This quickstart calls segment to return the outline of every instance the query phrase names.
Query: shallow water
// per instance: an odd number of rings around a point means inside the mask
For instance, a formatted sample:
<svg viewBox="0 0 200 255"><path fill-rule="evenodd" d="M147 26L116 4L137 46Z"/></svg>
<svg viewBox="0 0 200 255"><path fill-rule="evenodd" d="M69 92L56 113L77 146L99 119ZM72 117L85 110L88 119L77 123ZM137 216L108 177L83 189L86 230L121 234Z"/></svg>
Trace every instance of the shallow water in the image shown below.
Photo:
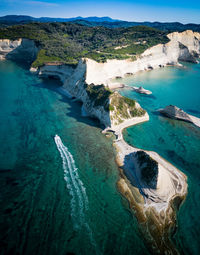
<svg viewBox="0 0 200 255"><path fill-rule="evenodd" d="M97 121L81 117L81 105L60 95L56 91L59 85L54 81L42 81L27 70L9 61L0 61L0 68L0 198L0 254L64 254L148 254L136 220L129 211L127 203L116 190L116 183L118 176L118 172L111 140L102 135ZM61 139L54 140L56 133Z"/></svg>
<svg viewBox="0 0 200 255"><path fill-rule="evenodd" d="M123 79L122 82L131 86L142 86L154 93L150 96L138 94L130 90L123 89L119 92L124 95L137 100L143 108L147 110L150 116L150 121L136 126L131 127L124 131L124 138L131 145L148 150L153 150L157 152L166 159L175 165L180 169L188 176L189 192L186 200L182 206L178 214L178 229L173 239L181 252L185 254L200 254L200 205L199 201L200 197L200 129L191 124L175 120L160 116L156 111L157 110L171 104L178 106L190 114L200 117L200 64L184 64L185 68L180 68L168 67L157 70L153 70L148 72L141 72L134 76Z"/></svg>

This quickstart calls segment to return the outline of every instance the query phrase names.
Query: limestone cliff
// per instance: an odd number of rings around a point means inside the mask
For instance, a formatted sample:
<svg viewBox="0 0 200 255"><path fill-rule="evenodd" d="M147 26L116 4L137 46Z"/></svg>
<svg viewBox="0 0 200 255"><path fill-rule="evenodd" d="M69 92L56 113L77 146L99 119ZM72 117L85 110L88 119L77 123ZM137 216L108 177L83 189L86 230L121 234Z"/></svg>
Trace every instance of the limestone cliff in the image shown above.
<svg viewBox="0 0 200 255"><path fill-rule="evenodd" d="M36 58L37 57L38 49L36 46L34 41L33 40L25 39L20 39L12 41L13 40L4 39L2 40L0 40L0 60L5 59L9 59L17 61L22 61L27 63L27 62L31 64Z"/></svg>
<svg viewBox="0 0 200 255"><path fill-rule="evenodd" d="M121 76L131 72L133 74L139 71L146 70L168 65L177 65L180 60L195 62L197 57L200 56L200 34L189 31L179 33L175 32L168 35L169 42L165 44L159 44L147 50L134 61L130 59L124 60L109 60L105 63L97 63L96 61L89 59L81 59L76 67L71 65L67 65L56 63L49 63L37 69L31 67L31 71L35 71L42 77L55 77L60 79L63 84L61 91L69 94L73 97L83 102L83 109L89 115L99 119L104 126L112 128L136 116L141 116L145 114L145 112L134 100L130 100L121 96L116 92L114 93L108 90L110 79ZM0 40L0 58L28 60L33 61L37 55L38 49L33 41L26 39L20 39L15 41L5 40Z"/></svg>
<svg viewBox="0 0 200 255"><path fill-rule="evenodd" d="M109 85L111 79L117 77L122 77L129 73L133 74L139 71L149 70L169 65L179 65L179 61L197 62L196 58L197 59L200 55L200 33L193 32L188 30L181 33L176 32L168 34L169 42L165 44L159 44L148 49L134 61L130 59L122 60L109 60L105 63L98 63L93 60L89 59L86 60L87 65L86 80L87 83L102 84Z"/></svg>
<svg viewBox="0 0 200 255"><path fill-rule="evenodd" d="M67 92L73 97L83 102L83 109L90 116L98 118L104 126L113 128L123 122L136 116L141 116L145 113L136 102L130 102L125 98L116 93L111 93L105 98L104 98L111 79L117 76L123 76L127 73L135 73L139 71L157 68L168 65L177 65L180 60L196 62L196 57L200 56L200 34L189 31L184 32L180 33L175 32L168 35L170 41L165 44L159 44L145 51L136 61L126 60L109 60L105 63L97 63L96 61L89 59L81 59L76 67L70 66L71 65L48 64L39 68L38 72L40 76L57 77L63 82L62 92ZM101 95L98 99L97 92ZM95 89L93 85L98 85ZM104 89L100 85L105 85Z"/></svg>
<svg viewBox="0 0 200 255"><path fill-rule="evenodd" d="M80 60L76 68L68 65L46 65L40 68L38 71L39 76L44 77L51 77L51 76L59 78L62 81L63 85L59 92L65 93L66 91L70 96L79 100L83 103L82 107L84 111L90 116L99 119L102 124L107 128L108 127L112 128L126 120L134 117L143 115L146 112L133 100L129 99L122 96L117 92L113 92L111 91L103 85L88 84L85 79L87 70L87 60Z"/></svg>

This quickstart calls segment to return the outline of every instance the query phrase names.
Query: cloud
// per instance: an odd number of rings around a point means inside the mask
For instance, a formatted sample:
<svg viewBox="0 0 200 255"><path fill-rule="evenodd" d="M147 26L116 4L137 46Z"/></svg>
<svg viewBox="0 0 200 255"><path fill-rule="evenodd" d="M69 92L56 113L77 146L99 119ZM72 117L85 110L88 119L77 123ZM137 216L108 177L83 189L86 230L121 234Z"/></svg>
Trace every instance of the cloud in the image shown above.
<svg viewBox="0 0 200 255"><path fill-rule="evenodd" d="M26 4L35 5L49 7L55 6L53 7L58 6L60 5L56 3L55 3L40 1L36 1L32 0L34 1L25 1Z"/></svg>

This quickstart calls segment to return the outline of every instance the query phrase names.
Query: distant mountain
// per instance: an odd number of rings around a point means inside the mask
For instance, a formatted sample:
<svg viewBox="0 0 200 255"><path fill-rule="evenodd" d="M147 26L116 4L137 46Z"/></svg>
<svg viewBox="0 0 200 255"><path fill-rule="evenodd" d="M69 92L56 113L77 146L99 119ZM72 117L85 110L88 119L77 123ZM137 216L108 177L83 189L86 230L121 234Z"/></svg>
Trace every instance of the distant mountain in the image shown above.
<svg viewBox="0 0 200 255"><path fill-rule="evenodd" d="M87 20L73 20L75 21L71 21L71 22L80 24L88 26L103 26L109 28L129 27L138 26L146 26L154 28L159 30L168 32L179 31L191 30L195 31L200 32L200 24L191 24L193 23L188 24L184 24L177 22L166 23L156 22L135 22L121 21L105 22L107 21L101 22L91 22Z"/></svg>
<svg viewBox="0 0 200 255"><path fill-rule="evenodd" d="M65 22L79 20L85 20L91 22L116 22L121 20L116 20L109 17L98 17L94 16L90 17L82 17L80 16L72 18L54 18L46 17L36 18L31 16L21 15L5 15L7 16L0 17L0 22L15 22L17 23L34 21L43 22Z"/></svg>
<svg viewBox="0 0 200 255"><path fill-rule="evenodd" d="M55 18L45 17L37 18L29 16L23 15L8 15L6 16L0 17L0 26L2 27L17 24L23 24L33 22L70 22L77 23L82 25L94 27L97 26L103 26L109 28L125 27L140 26L138 25L146 26L158 29L159 30L171 32L169 31L178 31L191 30L195 31L200 32L200 24L184 24L177 22L143 22L131 22L113 19L109 17L95 17L97 16L89 17L82 17L80 16L72 18Z"/></svg>

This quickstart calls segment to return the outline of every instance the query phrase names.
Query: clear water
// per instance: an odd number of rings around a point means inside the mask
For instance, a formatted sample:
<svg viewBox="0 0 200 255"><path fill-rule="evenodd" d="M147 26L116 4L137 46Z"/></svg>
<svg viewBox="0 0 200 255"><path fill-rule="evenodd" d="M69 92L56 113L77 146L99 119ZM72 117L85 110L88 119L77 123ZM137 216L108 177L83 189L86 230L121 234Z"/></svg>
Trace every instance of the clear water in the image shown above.
<svg viewBox="0 0 200 255"><path fill-rule="evenodd" d="M153 150L157 152L184 172L188 176L189 192L186 200L178 213L178 219L177 223L178 227L177 231L173 239L176 244L182 253L189 254L199 254L200 252L200 198L200 129L188 123L169 119L161 116L155 110L162 108L170 104L176 105L191 114L200 117L200 64L184 64L186 68L179 68L169 67L152 71L139 73L133 77L123 79L122 82L132 86L141 86L153 92L152 96L142 95L132 91L123 89L119 92L124 95L137 100L143 108L147 110L150 116L150 121L136 126L131 127L124 131L125 140L131 145L148 150Z"/></svg>
<svg viewBox="0 0 200 255"><path fill-rule="evenodd" d="M81 111L80 104L67 99L57 93L58 84L54 81L42 81L27 70L9 61L0 61L0 68L0 254L43 254L57 254L61 255L74 254L148 254L136 220L129 211L127 202L121 197L116 188L116 183L118 176L118 171L115 161L115 156L111 140L102 135L99 123L94 120L81 117ZM61 139L54 141L56 133Z"/></svg>

